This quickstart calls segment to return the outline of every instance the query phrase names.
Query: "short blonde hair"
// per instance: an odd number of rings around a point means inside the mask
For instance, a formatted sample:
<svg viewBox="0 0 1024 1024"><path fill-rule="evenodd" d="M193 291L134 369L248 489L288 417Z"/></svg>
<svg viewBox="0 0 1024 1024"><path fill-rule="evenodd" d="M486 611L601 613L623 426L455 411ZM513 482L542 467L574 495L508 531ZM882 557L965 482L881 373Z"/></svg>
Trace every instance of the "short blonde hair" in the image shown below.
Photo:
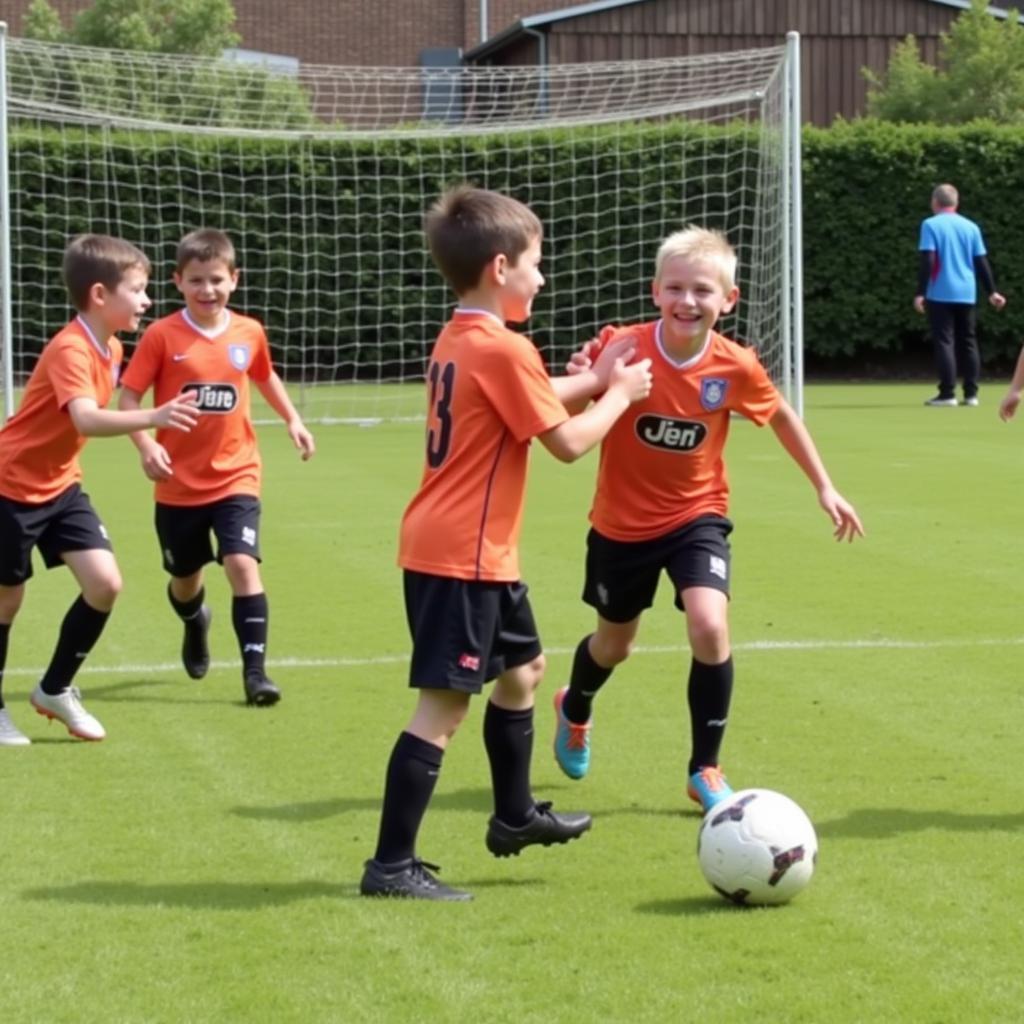
<svg viewBox="0 0 1024 1024"><path fill-rule="evenodd" d="M737 259L735 251L725 236L720 232L691 225L668 236L658 249L655 264L655 280L660 281L665 264L672 258L681 257L691 260L704 260L717 264L721 274L721 281L725 291L729 293L735 286Z"/></svg>
<svg viewBox="0 0 1024 1024"><path fill-rule="evenodd" d="M959 203L959 196L958 191L952 184L944 183L935 187L932 194L932 201L938 206L945 209L956 208Z"/></svg>

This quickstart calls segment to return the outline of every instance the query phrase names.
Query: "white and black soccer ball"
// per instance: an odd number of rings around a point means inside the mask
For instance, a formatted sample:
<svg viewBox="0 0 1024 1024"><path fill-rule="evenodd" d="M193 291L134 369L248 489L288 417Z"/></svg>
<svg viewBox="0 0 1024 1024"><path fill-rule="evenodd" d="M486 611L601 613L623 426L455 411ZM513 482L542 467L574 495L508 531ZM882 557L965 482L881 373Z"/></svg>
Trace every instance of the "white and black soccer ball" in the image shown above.
<svg viewBox="0 0 1024 1024"><path fill-rule="evenodd" d="M786 903L806 887L815 869L818 847L815 830L807 815L793 800L775 791L764 789L744 789L718 803L705 814L698 836L698 858L702 872L713 888L725 898L738 904L762 905Z"/></svg>

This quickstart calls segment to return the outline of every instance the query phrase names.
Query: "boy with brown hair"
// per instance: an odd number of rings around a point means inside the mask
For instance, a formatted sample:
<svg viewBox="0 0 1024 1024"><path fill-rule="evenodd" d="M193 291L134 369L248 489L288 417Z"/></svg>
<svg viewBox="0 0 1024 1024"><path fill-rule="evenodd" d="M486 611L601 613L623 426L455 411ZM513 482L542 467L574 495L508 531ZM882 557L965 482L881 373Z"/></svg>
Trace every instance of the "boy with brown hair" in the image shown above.
<svg viewBox="0 0 1024 1024"><path fill-rule="evenodd" d="M64 617L51 662L29 699L40 715L63 722L72 736L97 742L106 736L103 725L83 707L78 689L71 684L79 668L101 634L123 583L108 535L83 489L79 453L89 437L114 436L153 426L186 433L197 423L195 399L180 395L153 410L124 412L106 410L118 378L123 352L116 331L135 331L151 303L146 293L150 265L144 254L124 239L88 233L71 240L63 257L63 277L77 315L46 344L30 377L17 412L0 430L0 746L25 746L31 742L12 722L3 702L2 685L11 626L21 606L27 580L32 576L31 551L37 546L48 569L67 564L82 590Z"/></svg>
<svg viewBox="0 0 1024 1024"><path fill-rule="evenodd" d="M651 385L647 360L624 366L633 349L628 339L611 348L584 374L551 380L532 341L505 326L529 319L533 299L545 281L540 272L542 227L528 207L505 195L462 185L445 194L426 215L425 230L432 258L458 297L456 310L436 341L427 370L428 412L424 471L419 489L403 516L398 561L403 570L406 612L413 645L409 684L419 691L415 713L393 747L388 767L378 842L374 858L366 863L360 889L363 894L452 901L469 899L471 894L442 884L416 855L416 838L439 774L445 749L468 711L470 697L495 680L485 711L483 731L495 802L484 842L494 856L516 855L528 845L566 843L591 827L589 814L560 814L533 799L530 782L535 692L546 664L517 559L529 446L534 437L560 461L572 462L592 448L631 403L646 395ZM565 404L584 400L604 392L585 413L570 417Z"/></svg>
<svg viewBox="0 0 1024 1024"><path fill-rule="evenodd" d="M835 490L806 427L773 385L754 352L714 332L715 324L738 300L735 253L723 234L692 226L669 236L658 250L651 296L661 315L657 321L607 329L572 360L571 370L581 371L622 333L636 339L636 355L651 359L655 386L651 394L619 419L603 441L588 538L583 600L597 611L597 628L577 644L569 685L556 693L555 759L568 778L582 779L589 769L592 701L614 671L632 652L643 612L652 605L662 570L672 579L676 607L685 613L691 658L687 683L692 742L686 782L687 795L705 811L732 793L718 762L734 683L728 623L731 521L727 518L729 490L723 455L733 413L769 427L811 483L839 541L864 535L856 510Z"/></svg>
<svg viewBox="0 0 1024 1024"><path fill-rule="evenodd" d="M121 409L139 409L142 396L152 386L157 404L176 394L195 393L204 416L187 443L168 431L158 431L155 438L142 431L132 434L146 476L155 482L156 527L165 569L170 575L167 598L184 625L182 659L187 674L196 680L206 675L210 663L208 635L212 614L205 602L203 567L215 559L222 563L232 591L232 620L241 655L244 694L248 705L269 706L280 700L281 692L265 671L269 607L259 570L259 544L261 463L250 413L249 383L250 379L287 427L290 438L305 461L314 454L315 444L272 366L268 341L261 323L227 308L239 279L234 246L223 232L203 228L186 235L178 245L174 281L185 300L185 308L153 323L144 334L123 377ZM216 555L211 544L211 532L217 542Z"/></svg>

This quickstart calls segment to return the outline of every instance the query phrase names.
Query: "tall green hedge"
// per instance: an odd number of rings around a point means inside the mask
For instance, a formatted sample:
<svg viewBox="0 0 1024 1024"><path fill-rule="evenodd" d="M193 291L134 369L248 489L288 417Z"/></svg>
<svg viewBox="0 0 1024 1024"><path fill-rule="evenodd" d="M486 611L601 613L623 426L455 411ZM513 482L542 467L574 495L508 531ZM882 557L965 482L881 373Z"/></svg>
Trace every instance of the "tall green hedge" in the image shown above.
<svg viewBox="0 0 1024 1024"><path fill-rule="evenodd" d="M737 234L721 196L750 187L750 170L726 159L727 131L678 122L620 128L410 141L248 138L184 137L14 127L11 137L16 346L26 364L68 309L59 278L59 256L68 237L80 231L116 231L138 243L155 259L154 290L159 309L175 303L167 282L175 244L183 231L203 224L220 226L245 241L245 306L265 318L286 369L291 345L305 346L309 363L321 346L326 365L341 333L361 341L351 372L358 376L361 361L397 365L427 346L447 305L445 290L424 253L421 230L423 200L459 178L528 197L544 222L562 225L547 240L548 295L573 295L573 312L542 298L530 327L536 331L570 327L569 318L606 322L651 314L642 285L664 227L694 216L679 183L699 179L711 186L700 208L709 220ZM804 132L805 343L809 362L876 363L922 342L924 323L911 307L917 272L917 232L935 183L951 180L962 191L962 211L983 225L1000 287L1011 301L1003 314L982 313L986 357L1007 358L1024 338L1024 293L1018 288L1024 228L1016 200L1024 156L1024 130L994 125L948 128L858 122ZM370 298L400 290L402 306L416 312L417 330L402 322L379 323ZM271 301L287 276L299 272L315 302L294 308ZM608 215L607 198L588 183L613 181L616 200L633 209L628 223ZM360 229L369 223L385 244L369 248ZM628 282L611 264L613 259L638 268ZM269 296L264 312L253 296Z"/></svg>
<svg viewBox="0 0 1024 1024"><path fill-rule="evenodd" d="M989 124L949 127L861 121L805 130L803 152L806 346L811 357L845 357L846 365L875 362L919 344L926 328L912 307L918 264L917 250L919 222L928 215L932 187L950 181L961 191L961 212L981 225L999 288L1009 300L1005 311L997 314L978 297L985 360L1005 361L1019 350L1024 334L1024 219L1020 214L1021 187L1024 182L1024 128Z"/></svg>

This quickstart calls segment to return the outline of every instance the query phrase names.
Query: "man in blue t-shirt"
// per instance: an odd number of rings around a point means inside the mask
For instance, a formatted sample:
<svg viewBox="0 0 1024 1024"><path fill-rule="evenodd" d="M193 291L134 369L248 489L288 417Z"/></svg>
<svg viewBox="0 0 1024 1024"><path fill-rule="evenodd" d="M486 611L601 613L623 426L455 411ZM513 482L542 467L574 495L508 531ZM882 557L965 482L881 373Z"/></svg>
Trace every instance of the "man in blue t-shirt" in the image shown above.
<svg viewBox="0 0 1024 1024"><path fill-rule="evenodd" d="M977 406L980 359L975 330L975 308L978 278L989 295L989 302L998 310L1003 308L1007 299L996 290L981 231L977 224L957 212L959 194L952 184L941 184L934 189L931 202L933 215L922 222L919 243L920 262L914 307L920 313L927 312L939 379L938 394L924 403L928 406L956 406L955 389L958 363L963 377L964 405Z"/></svg>

